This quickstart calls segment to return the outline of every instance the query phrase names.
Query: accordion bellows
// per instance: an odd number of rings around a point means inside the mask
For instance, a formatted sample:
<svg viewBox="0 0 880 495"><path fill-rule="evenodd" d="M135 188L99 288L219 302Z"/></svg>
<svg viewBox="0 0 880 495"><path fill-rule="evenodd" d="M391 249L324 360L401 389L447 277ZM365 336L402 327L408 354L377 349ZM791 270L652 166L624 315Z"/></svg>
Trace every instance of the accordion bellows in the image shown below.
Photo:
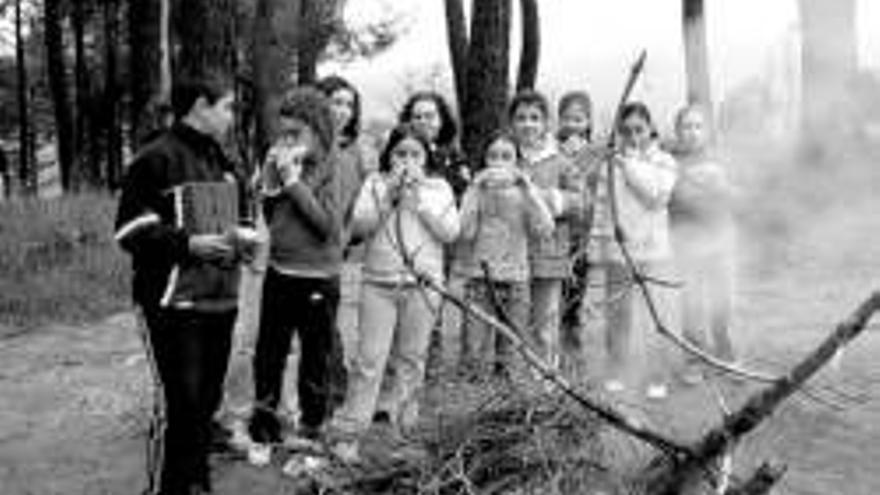
<svg viewBox="0 0 880 495"><path fill-rule="evenodd" d="M183 309L195 309L209 311L231 309L235 307L239 282L239 269L236 263L220 264L192 258L173 266L161 303L162 307L173 307ZM175 224L190 235L207 234L226 234L237 225L239 218L239 199L237 185L233 182L191 182L174 187L170 192L174 206Z"/></svg>

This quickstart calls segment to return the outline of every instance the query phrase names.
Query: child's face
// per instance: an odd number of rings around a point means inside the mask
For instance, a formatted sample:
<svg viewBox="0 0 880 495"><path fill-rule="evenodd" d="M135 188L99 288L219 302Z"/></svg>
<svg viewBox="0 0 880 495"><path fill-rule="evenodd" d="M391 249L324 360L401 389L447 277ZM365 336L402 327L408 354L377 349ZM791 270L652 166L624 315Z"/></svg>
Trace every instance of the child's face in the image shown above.
<svg viewBox="0 0 880 495"><path fill-rule="evenodd" d="M559 117L559 124L561 128L572 130L573 134L584 135L591 124L591 119L583 105L579 103L575 102L564 108Z"/></svg>
<svg viewBox="0 0 880 495"><path fill-rule="evenodd" d="M440 113L435 102L429 99L422 99L415 102L412 109L411 122L430 142L434 143L437 139L442 125Z"/></svg>
<svg viewBox="0 0 880 495"><path fill-rule="evenodd" d="M625 149L643 150L646 149L651 140L651 128L649 122L645 120L642 116L633 113L620 123L620 133L622 140L622 144Z"/></svg>
<svg viewBox="0 0 880 495"><path fill-rule="evenodd" d="M490 144L486 150L485 159L485 164L487 168L494 169L511 169L516 167L517 157L515 144L507 139L497 139Z"/></svg>
<svg viewBox="0 0 880 495"><path fill-rule="evenodd" d="M354 115L355 95L351 90L343 87L338 89L332 93L329 101L331 113L337 133L341 132L348 124Z"/></svg>
<svg viewBox="0 0 880 495"><path fill-rule="evenodd" d="M514 111L512 119L512 125L513 131L521 145L528 147L534 147L540 145L542 142L547 130L547 117L542 110L540 106L533 104L521 104Z"/></svg>
<svg viewBox="0 0 880 495"><path fill-rule="evenodd" d="M676 130L678 141L683 151L690 152L700 151L705 148L707 140L707 133L705 117L701 112L693 110L683 114L677 123Z"/></svg>
<svg viewBox="0 0 880 495"><path fill-rule="evenodd" d="M412 170L414 169L423 170L427 159L425 149L419 141L411 137L407 137L398 142L392 150L390 157L390 162L393 170L404 169Z"/></svg>
<svg viewBox="0 0 880 495"><path fill-rule="evenodd" d="M296 147L305 149L308 153L314 151L317 145L317 137L313 129L304 121L295 117L281 117L279 121L278 138L279 143L286 147Z"/></svg>

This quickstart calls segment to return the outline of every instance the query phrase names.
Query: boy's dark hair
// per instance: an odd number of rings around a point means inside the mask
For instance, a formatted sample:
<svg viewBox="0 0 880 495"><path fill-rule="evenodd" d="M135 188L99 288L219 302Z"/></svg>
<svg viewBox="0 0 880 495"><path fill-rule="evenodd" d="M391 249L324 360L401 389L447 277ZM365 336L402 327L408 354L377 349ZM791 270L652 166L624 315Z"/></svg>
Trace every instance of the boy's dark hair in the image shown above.
<svg viewBox="0 0 880 495"><path fill-rule="evenodd" d="M330 109L326 98L322 92L312 86L301 86L293 89L286 94L279 108L279 115L283 118L295 118L301 120L310 127L318 139L321 149L317 151L321 160L333 148L335 134L334 126Z"/></svg>
<svg viewBox="0 0 880 495"><path fill-rule="evenodd" d="M633 116L637 116L645 121L650 129L650 137L653 139L659 138L659 134L654 123L647 105L639 101L625 103L621 110L619 120L616 124L618 127L622 126L624 121Z"/></svg>
<svg viewBox="0 0 880 495"><path fill-rule="evenodd" d="M384 173L390 171L392 167L390 160L392 151L399 143L405 139L413 139L420 143L425 150L426 156L425 170L427 174L433 171L433 167L434 159L430 144L426 137L413 126L410 124L400 124L392 130L380 155L379 160L379 171Z"/></svg>
<svg viewBox="0 0 880 495"><path fill-rule="evenodd" d="M517 92L511 100L508 106L507 117L511 122L515 113L521 106L537 106L542 113L546 120L550 118L550 107L547 98L541 93L533 89L524 89Z"/></svg>
<svg viewBox="0 0 880 495"><path fill-rule="evenodd" d="M176 120L186 116L192 109L195 103L200 97L204 97L208 104L213 105L221 98L232 91L234 86L232 80L213 73L198 75L185 75L177 79L172 86L171 95L171 109Z"/></svg>
<svg viewBox="0 0 880 495"><path fill-rule="evenodd" d="M347 145L357 140L360 132L361 108L361 97L359 91L347 80L337 75L331 75L321 79L316 83L316 87L323 92L328 99L332 98L333 94L340 90L346 90L351 92L353 96L353 107L352 115L349 121L341 131L346 141Z"/></svg>
<svg viewBox="0 0 880 495"><path fill-rule="evenodd" d="M485 166L486 155L489 147L497 141L502 140L507 141L513 145L516 155L516 160L522 160L522 155L521 148L518 144L515 134L508 128L501 128L492 132L483 142L483 144L480 149L480 160L479 165L481 169Z"/></svg>
<svg viewBox="0 0 880 495"><path fill-rule="evenodd" d="M586 91L577 90L565 93L560 99L557 108L557 115L561 117L564 111L573 105L580 105L584 110L590 122L586 131L586 135L584 136L587 140L591 140L593 124L592 120L593 110L592 99Z"/></svg>
<svg viewBox="0 0 880 495"><path fill-rule="evenodd" d="M420 91L411 95L404 105L399 115L398 122L401 124L407 124L412 122L414 106L421 101L428 101L433 102L438 111L440 117L441 125L435 144L439 147L444 147L452 145L458 133L458 127L454 117L450 106L442 95L435 91Z"/></svg>

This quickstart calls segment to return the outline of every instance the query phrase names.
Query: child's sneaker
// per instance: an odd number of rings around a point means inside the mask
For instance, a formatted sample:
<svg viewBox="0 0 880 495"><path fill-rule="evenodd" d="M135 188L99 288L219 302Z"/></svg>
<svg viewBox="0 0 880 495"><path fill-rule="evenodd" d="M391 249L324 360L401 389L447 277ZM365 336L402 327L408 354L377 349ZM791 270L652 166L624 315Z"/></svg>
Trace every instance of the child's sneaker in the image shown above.
<svg viewBox="0 0 880 495"><path fill-rule="evenodd" d="M620 393L625 390L625 386L623 382L619 380L615 379L611 379L604 382L604 388L606 392L613 393Z"/></svg>
<svg viewBox="0 0 880 495"><path fill-rule="evenodd" d="M359 445L357 441L340 441L331 446L331 452L345 463L352 464L359 462L360 458L359 449Z"/></svg>
<svg viewBox="0 0 880 495"><path fill-rule="evenodd" d="M653 400L662 400L667 398L669 394L668 387L664 384L658 383L648 385L646 392L646 397Z"/></svg>

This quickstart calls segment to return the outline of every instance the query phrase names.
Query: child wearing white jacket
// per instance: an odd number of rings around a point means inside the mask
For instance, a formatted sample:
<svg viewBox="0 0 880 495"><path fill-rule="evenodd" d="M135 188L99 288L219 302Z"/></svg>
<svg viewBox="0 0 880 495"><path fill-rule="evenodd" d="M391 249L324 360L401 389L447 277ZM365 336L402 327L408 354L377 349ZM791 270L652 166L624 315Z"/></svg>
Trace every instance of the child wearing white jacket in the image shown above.
<svg viewBox="0 0 880 495"><path fill-rule="evenodd" d="M622 110L618 128L622 144L612 159L615 169L614 194L601 194L606 204L598 205L597 218L598 237L606 244L600 249L600 260L606 270L606 346L610 375L604 384L608 392L620 392L625 388L627 375L632 372L630 343L634 322L634 295L638 294L621 249L613 240L613 219L610 201L616 199L617 218L623 237L623 242L641 274L655 277L664 272L671 259L668 207L672 191L677 179L677 165L674 159L659 147L649 111L643 103L629 103ZM661 353L646 351L642 368L648 371L647 397L655 399L665 398L669 392L657 369L663 366ZM641 323L643 349L656 351L658 346L650 343L655 340L653 322L646 321ZM653 284L650 289L663 310L666 310L665 297ZM603 178L600 184L607 190L607 181Z"/></svg>
<svg viewBox="0 0 880 495"><path fill-rule="evenodd" d="M343 440L337 446L342 457L357 456L357 438L369 427L371 420L386 420L404 428L413 426L418 417L417 392L422 384L430 333L440 301L439 295L419 285L415 273L443 282L443 246L455 240L459 234L460 220L451 187L443 178L425 175L431 159L430 145L414 128L405 125L394 129L380 158L379 172L368 176L356 201L353 214L354 230L366 240L359 314L359 334L345 401L337 416L335 425ZM395 372L386 375L386 365Z"/></svg>

